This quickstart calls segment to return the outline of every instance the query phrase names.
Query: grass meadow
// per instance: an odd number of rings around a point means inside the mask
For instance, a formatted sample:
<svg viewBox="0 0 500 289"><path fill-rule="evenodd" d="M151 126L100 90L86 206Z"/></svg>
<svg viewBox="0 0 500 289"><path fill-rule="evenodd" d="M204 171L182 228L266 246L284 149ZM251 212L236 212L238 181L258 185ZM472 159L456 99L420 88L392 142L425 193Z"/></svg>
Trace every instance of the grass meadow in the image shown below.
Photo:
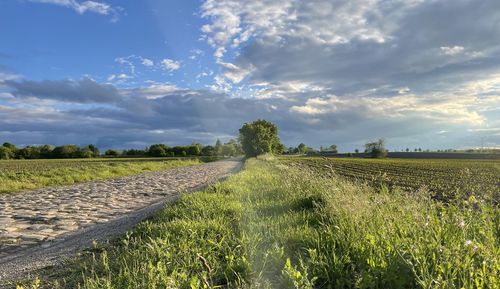
<svg viewBox="0 0 500 289"><path fill-rule="evenodd" d="M330 174L320 174L309 166L290 165L281 159L267 158L247 160L243 171L202 192L184 195L176 202L109 245L104 246L97 244L83 255L70 262L65 268L49 271L48 278L33 281L49 288L319 288L500 288L500 211L496 205L472 194L465 198L453 198L443 202L432 199L426 190L407 191L395 189L389 190L364 182L354 181Z"/></svg>
<svg viewBox="0 0 500 289"><path fill-rule="evenodd" d="M0 193L13 192L35 189L51 186L66 185L82 182L106 179L115 177L131 175L151 171L157 171L166 169L199 164L203 161L199 159L195 158L112 158L108 159L64 159L54 160L50 159L30 160L0 160Z"/></svg>

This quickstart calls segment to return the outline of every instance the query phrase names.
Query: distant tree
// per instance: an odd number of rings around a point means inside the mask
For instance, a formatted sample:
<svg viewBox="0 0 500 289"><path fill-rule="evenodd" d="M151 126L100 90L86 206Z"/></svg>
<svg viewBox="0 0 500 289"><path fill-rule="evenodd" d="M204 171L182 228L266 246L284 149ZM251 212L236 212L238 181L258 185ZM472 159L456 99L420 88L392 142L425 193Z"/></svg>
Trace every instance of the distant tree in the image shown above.
<svg viewBox="0 0 500 289"><path fill-rule="evenodd" d="M365 152L366 152L372 157L377 158L381 158L386 156L387 155L387 151L385 148L385 143L384 139L379 139L379 140L365 144Z"/></svg>
<svg viewBox="0 0 500 289"><path fill-rule="evenodd" d="M80 156L78 157L85 158L92 158L94 156L94 152L87 146L88 147L82 147L84 148L80 149Z"/></svg>
<svg viewBox="0 0 500 289"><path fill-rule="evenodd" d="M203 146L202 144L196 142L192 142L191 146L196 146L198 151L198 154L196 155L201 155L201 153Z"/></svg>
<svg viewBox="0 0 500 289"><path fill-rule="evenodd" d="M221 154L222 156L222 143L218 138L215 144L215 147L216 155L220 156Z"/></svg>
<svg viewBox="0 0 500 289"><path fill-rule="evenodd" d="M243 154L241 147L236 140L232 139L231 138L228 142L223 145L223 154L227 156L237 156Z"/></svg>
<svg viewBox="0 0 500 289"><path fill-rule="evenodd" d="M87 148L91 151L92 157L99 157L100 155L99 149L94 145L92 144L88 145Z"/></svg>
<svg viewBox="0 0 500 289"><path fill-rule="evenodd" d="M8 148L13 151L15 151L17 149L15 145L11 143L7 142L6 142L1 146Z"/></svg>
<svg viewBox="0 0 500 289"><path fill-rule="evenodd" d="M199 146L195 145L192 145L187 147L187 154L193 156L197 156L201 154L201 150Z"/></svg>
<svg viewBox="0 0 500 289"><path fill-rule="evenodd" d="M147 152L148 155L154 157L166 157L167 155L167 153L168 147L163 144L154 144L150 146Z"/></svg>
<svg viewBox="0 0 500 289"><path fill-rule="evenodd" d="M281 142L278 135L278 129L276 125L268 121L259 119L251 123L245 123L239 130L240 135L239 138L243 151L247 157L252 157L267 153L280 154L284 151L285 147Z"/></svg>
<svg viewBox="0 0 500 289"><path fill-rule="evenodd" d="M62 145L64 146L59 146L54 148L52 152L52 157L57 158L76 158L80 157L80 149L78 146L74 145Z"/></svg>
<svg viewBox="0 0 500 289"><path fill-rule="evenodd" d="M132 149L128 149L130 150L124 150L122 153L122 155L127 156L144 156L146 155L146 151L144 150Z"/></svg>
<svg viewBox="0 0 500 289"><path fill-rule="evenodd" d="M27 147L21 148L16 150L15 155L16 158L19 159L36 159L40 157L39 150L37 147L29 146L25 146Z"/></svg>
<svg viewBox="0 0 500 289"><path fill-rule="evenodd" d="M15 153L9 148L4 146L0 146L0 159L6 160L11 159L13 159L15 157Z"/></svg>
<svg viewBox="0 0 500 289"><path fill-rule="evenodd" d="M209 145L202 147L201 154L204 156L215 156L216 154L215 148L213 146Z"/></svg>
<svg viewBox="0 0 500 289"><path fill-rule="evenodd" d="M39 147L40 154L40 158L50 158L54 149L55 148L49 145L43 145Z"/></svg>
<svg viewBox="0 0 500 289"><path fill-rule="evenodd" d="M325 151L325 149L321 144L319 151L320 149L320 153L321 152Z"/></svg>
<svg viewBox="0 0 500 289"><path fill-rule="evenodd" d="M420 148L417 149L419 150L417 151L422 152L422 149Z"/></svg>
<svg viewBox="0 0 500 289"><path fill-rule="evenodd" d="M409 148L406 148L406 152L409 152Z"/></svg>
<svg viewBox="0 0 500 289"><path fill-rule="evenodd" d="M338 152L337 147L337 145L333 144L331 145L330 145L329 149L332 153L336 153Z"/></svg>
<svg viewBox="0 0 500 289"><path fill-rule="evenodd" d="M355 153L359 153L359 149L355 149Z"/></svg>
<svg viewBox="0 0 500 289"><path fill-rule="evenodd" d="M299 153L301 154L305 154L307 151L307 147L304 143L300 143L297 147Z"/></svg>
<svg viewBox="0 0 500 289"><path fill-rule="evenodd" d="M117 150L111 149L109 149L105 151L105 156L113 157L117 157L119 156L119 152Z"/></svg>

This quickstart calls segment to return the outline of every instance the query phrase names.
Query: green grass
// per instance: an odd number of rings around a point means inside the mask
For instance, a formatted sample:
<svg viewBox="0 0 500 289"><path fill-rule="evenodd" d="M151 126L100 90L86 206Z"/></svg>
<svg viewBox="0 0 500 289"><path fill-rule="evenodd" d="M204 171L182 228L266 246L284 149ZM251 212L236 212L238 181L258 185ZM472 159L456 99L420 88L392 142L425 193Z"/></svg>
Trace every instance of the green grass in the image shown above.
<svg viewBox="0 0 500 289"><path fill-rule="evenodd" d="M455 199L445 204L431 200L424 191L407 194L403 192L382 190L329 175L318 175L316 171L286 165L275 160L252 160L248 160L243 171L206 191L182 196L176 203L166 208L151 220L142 223L111 246L95 248L66 266L64 271L56 270L56 274L42 282L51 288L330 288L498 288L500 283L500 210L489 203L480 201L472 195L467 200Z"/></svg>
<svg viewBox="0 0 500 289"><path fill-rule="evenodd" d="M75 159L53 160L18 160L0 161L0 193L21 191L35 189L49 186L66 185L76 183L130 175L151 171L157 171L172 168L199 164L202 162L196 158L176 159L133 158L135 159L119 158L121 159Z"/></svg>

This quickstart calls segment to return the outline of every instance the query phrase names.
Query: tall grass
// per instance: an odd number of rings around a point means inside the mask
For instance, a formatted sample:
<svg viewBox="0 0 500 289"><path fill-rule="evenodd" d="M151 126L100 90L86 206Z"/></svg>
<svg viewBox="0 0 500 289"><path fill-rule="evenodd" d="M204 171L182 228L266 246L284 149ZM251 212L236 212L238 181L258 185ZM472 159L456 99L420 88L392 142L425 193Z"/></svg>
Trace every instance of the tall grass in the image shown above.
<svg viewBox="0 0 500 289"><path fill-rule="evenodd" d="M274 160L248 160L243 171L206 191L183 196L173 205L166 208L154 218L141 224L117 243L101 252L90 253L74 262L65 277L52 282L50 286L89 288L420 288L498 288L500 268L500 214L498 208L478 201L473 197L444 204L429 199L426 193L406 194L402 192L391 192L383 187L377 189L347 181L341 178L321 176L297 167L291 168Z"/></svg>

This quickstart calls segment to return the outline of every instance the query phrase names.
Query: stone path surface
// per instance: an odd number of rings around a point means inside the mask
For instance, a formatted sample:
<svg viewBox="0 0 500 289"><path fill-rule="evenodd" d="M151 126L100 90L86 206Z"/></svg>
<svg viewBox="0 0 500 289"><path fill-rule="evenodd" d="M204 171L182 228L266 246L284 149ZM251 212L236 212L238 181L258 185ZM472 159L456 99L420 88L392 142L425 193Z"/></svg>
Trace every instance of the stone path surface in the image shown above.
<svg viewBox="0 0 500 289"><path fill-rule="evenodd" d="M5 194L0 194L0 264L7 259L18 252L34 247L46 248L59 239L74 232L103 223L106 223L132 212L177 195L181 192L190 190L218 180L225 177L239 169L241 162L237 160L227 160L193 166L146 173L132 176L60 187L47 188L19 193Z"/></svg>

